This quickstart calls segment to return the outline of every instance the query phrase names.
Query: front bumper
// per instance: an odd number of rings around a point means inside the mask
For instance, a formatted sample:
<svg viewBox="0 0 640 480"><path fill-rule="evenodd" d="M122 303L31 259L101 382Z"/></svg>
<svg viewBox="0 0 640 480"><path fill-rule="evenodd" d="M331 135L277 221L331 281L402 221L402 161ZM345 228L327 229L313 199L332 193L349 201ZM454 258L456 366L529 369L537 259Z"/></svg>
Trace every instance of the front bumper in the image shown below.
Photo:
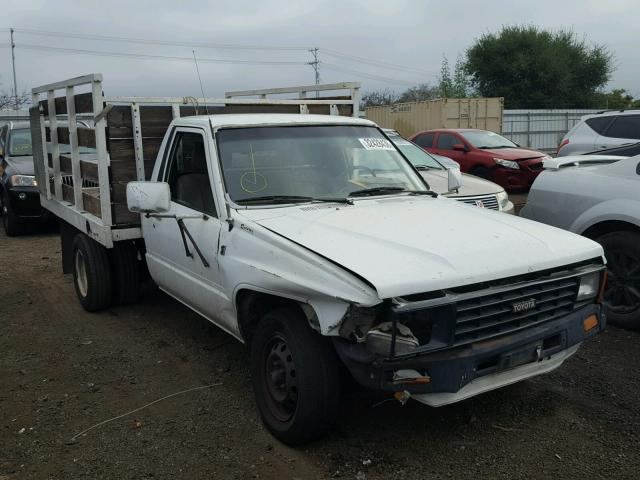
<svg viewBox="0 0 640 480"><path fill-rule="evenodd" d="M532 170L525 165L521 165L521 169L511 169L498 166L491 170L491 179L508 191L521 190L529 189L536 178L540 174L541 170Z"/></svg>
<svg viewBox="0 0 640 480"><path fill-rule="evenodd" d="M419 401L436 406L453 402L552 370L577 350L580 344L603 329L606 323L599 304L590 304L558 319L508 335L463 346L428 353L399 356L393 359L369 355L363 344L353 345L341 339L334 340L337 352L358 383L368 388L393 392L406 391L417 397ZM428 383L417 384L394 381L394 374L400 371L414 371L429 379ZM593 328L585 333L583 320L595 314L599 323Z"/></svg>
<svg viewBox="0 0 640 480"><path fill-rule="evenodd" d="M14 215L20 218L37 220L50 218L53 216L47 210L41 207L40 200L40 195L37 187L16 187L8 188L8 194L9 206Z"/></svg>

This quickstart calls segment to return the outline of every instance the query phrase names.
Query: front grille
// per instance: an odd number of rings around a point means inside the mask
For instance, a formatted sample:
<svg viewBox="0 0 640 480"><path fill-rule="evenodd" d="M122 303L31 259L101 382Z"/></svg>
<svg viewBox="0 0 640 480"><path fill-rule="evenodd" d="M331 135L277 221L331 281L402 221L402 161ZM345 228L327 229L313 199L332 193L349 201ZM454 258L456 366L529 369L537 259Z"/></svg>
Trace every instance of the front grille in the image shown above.
<svg viewBox="0 0 640 480"><path fill-rule="evenodd" d="M496 195L483 195L481 196L453 197L453 198L459 201L465 203L494 210L499 210L498 201Z"/></svg>
<svg viewBox="0 0 640 480"><path fill-rule="evenodd" d="M579 285L579 277L569 277L536 284L529 284L518 288L508 289L501 289L500 292L458 301L456 305L457 314L453 345L459 345L477 341L512 332L554 319L569 313L574 309ZM515 305L523 303L530 305L529 301L534 301L535 307L517 311Z"/></svg>

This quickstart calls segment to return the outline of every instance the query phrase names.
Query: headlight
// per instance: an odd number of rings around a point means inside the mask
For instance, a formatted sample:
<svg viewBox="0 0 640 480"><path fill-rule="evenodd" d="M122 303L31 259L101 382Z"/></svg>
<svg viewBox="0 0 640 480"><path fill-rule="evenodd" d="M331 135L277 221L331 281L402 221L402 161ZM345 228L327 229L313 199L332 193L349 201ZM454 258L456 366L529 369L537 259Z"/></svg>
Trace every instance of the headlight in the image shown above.
<svg viewBox="0 0 640 480"><path fill-rule="evenodd" d="M590 273L586 274L581 277L580 282L579 290L577 296L577 302L593 298L597 296L599 289L601 276L602 272L600 271Z"/></svg>
<svg viewBox="0 0 640 480"><path fill-rule="evenodd" d="M497 165L507 168L512 169L520 169L520 168L517 162L509 160L507 160L499 158L493 158L493 159Z"/></svg>
<svg viewBox="0 0 640 480"><path fill-rule="evenodd" d="M37 182L34 176L26 175L14 175L9 178L10 185L15 186L37 186Z"/></svg>
<svg viewBox="0 0 640 480"><path fill-rule="evenodd" d="M503 190L497 194L497 200L499 205L499 209L502 210L506 209L508 205L509 201L508 194Z"/></svg>

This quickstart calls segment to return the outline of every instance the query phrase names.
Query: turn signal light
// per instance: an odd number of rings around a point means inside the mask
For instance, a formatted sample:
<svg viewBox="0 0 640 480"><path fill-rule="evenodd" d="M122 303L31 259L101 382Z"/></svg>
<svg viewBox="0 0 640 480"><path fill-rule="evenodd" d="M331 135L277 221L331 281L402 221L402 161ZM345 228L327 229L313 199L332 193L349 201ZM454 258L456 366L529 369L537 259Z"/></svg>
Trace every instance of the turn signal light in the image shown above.
<svg viewBox="0 0 640 480"><path fill-rule="evenodd" d="M598 319L596 315L594 314L586 318L583 322L583 327L585 332L587 332L591 330L597 326L598 324Z"/></svg>

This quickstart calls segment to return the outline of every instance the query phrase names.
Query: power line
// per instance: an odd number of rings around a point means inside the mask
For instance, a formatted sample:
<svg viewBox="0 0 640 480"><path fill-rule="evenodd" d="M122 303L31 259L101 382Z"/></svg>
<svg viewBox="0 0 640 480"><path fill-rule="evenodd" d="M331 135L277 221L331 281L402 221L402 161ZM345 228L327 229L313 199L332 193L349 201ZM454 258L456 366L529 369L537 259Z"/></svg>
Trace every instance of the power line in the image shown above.
<svg viewBox="0 0 640 480"><path fill-rule="evenodd" d="M199 42L189 42L173 41L128 37L113 35L103 35L65 32L47 31L32 29L14 28L15 32L31 35L96 40L130 43L139 44L173 46L196 48L228 49L247 50L312 51L316 51L316 55L320 49L316 47L312 48L300 46L281 46L247 45L230 44ZM381 68L399 70L426 75L434 75L435 72L375 59L367 58L330 49L322 49L322 52L338 58L342 58Z"/></svg>
<svg viewBox="0 0 640 480"><path fill-rule="evenodd" d="M54 51L73 54L101 56L129 58L186 62L193 63L193 58L187 57L156 55L103 51L46 46L42 45L21 44L16 44L16 48L23 49L41 51ZM202 63L242 64L261 65L296 65L298 66L307 65L307 62L281 61L249 60L235 60L204 58L198 58L198 61Z"/></svg>
<svg viewBox="0 0 640 480"><path fill-rule="evenodd" d="M153 45L178 46L193 48L207 48L228 49L251 50L270 50L293 51L307 51L310 47L292 46L276 46L254 45L221 44L219 43L195 42L170 41L127 37L111 35L104 35L77 33L46 31L31 29L15 28L15 32L32 35L60 37L65 38L75 38L119 42L144 44Z"/></svg>
<svg viewBox="0 0 640 480"><path fill-rule="evenodd" d="M329 49L322 49L323 53L332 56L356 61L360 63L367 64L383 68L398 70L404 70L409 72L427 75L434 75L436 72L416 68L384 61L371 59L350 54L343 53Z"/></svg>
<svg viewBox="0 0 640 480"><path fill-rule="evenodd" d="M413 82L391 78L389 77L365 73L360 71L354 70L337 65L322 62L322 65L326 68L333 70L358 76L364 78L381 82L386 83L409 86L415 86L420 82Z"/></svg>

